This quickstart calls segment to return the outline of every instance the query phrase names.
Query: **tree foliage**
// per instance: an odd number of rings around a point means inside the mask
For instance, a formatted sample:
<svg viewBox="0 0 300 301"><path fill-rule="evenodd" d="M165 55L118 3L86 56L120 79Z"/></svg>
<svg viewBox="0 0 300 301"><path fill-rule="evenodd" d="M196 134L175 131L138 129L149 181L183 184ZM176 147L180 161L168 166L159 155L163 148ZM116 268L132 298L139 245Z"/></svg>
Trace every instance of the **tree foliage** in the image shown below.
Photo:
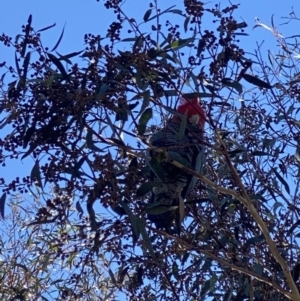
<svg viewBox="0 0 300 301"><path fill-rule="evenodd" d="M3 192L0 202L1 215L6 217L1 243L1 300L112 300L122 293L130 300L300 300L297 288L299 275L298 249L300 152L298 37L285 38L276 31L274 24L268 26L257 20L256 27L264 28L273 33L280 47L278 53L267 52L259 47L251 52L242 48L240 39L247 39L247 24L234 16L239 5L222 7L191 0L183 1L183 9L174 6L161 10L159 1L153 1L138 21L122 10L121 1L103 1L106 8L115 10L115 20L110 24L105 37L90 33L84 36L85 49L62 54L57 51L64 34L63 30L54 47L46 47L42 41L43 33L55 25L36 30L33 26L34 17L30 16L22 32L14 39L4 34L0 38L1 43L15 51L15 67L2 63L0 118L0 128L7 133L0 136L0 160L4 171L8 160L31 161L33 167L23 179L15 170L16 178L10 183L2 176L0 185ZM160 214L149 202L149 193L152 187L147 178L146 156L147 138L170 117L180 96L189 93L199 96L208 116L205 138L206 162L204 174L193 173L199 178L196 188L185 202L186 218L180 236L155 229L147 219L147 213ZM189 173L194 171L175 160L174 165ZM208 19L209 27L205 28L204 18ZM32 201L28 201L28 191L32 196ZM175 14L177 23L170 21ZM297 19L295 14L288 20Z"/></svg>

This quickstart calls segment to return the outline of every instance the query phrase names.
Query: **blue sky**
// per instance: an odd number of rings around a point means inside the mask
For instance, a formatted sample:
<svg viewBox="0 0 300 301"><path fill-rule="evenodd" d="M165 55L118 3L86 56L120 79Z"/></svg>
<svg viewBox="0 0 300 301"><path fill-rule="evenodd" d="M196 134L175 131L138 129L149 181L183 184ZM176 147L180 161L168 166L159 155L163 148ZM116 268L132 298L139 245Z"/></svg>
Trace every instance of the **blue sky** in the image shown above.
<svg viewBox="0 0 300 301"><path fill-rule="evenodd" d="M45 46L47 46L51 49L56 43L60 35L64 25L66 24L64 36L57 50L61 54L65 54L84 49L83 35L87 33L104 36L109 25L114 19L114 14L105 8L102 1L98 2L95 0L54 0L50 1L32 0L2 0L0 6L1 13L0 26L0 34L4 33L10 36L14 37L21 32L21 26L26 24L29 15L32 14L33 18L33 25L36 30L50 25L56 22L56 27L42 33L42 37ZM235 4L241 3L240 8L236 11L235 16L238 21L245 21L249 26L245 31L251 36L242 38L242 46L250 52L256 48L256 42L260 43L264 40L264 49L276 52L276 41L269 32L261 28L251 30L255 23L255 17L259 18L261 22L271 25L271 17L274 13L274 22L278 25L286 21L279 17L289 15L292 6L294 7L294 11L300 15L300 1L258 0L243 0L239 2L234 1ZM123 11L127 13L127 15L136 19L138 23L142 22L144 14L149 7L149 1L143 0L127 0L122 7ZM21 163L20 161L11 161L5 169L5 179L10 180L21 174L27 175L30 171L34 163L29 157ZM10 65L14 66L14 51L0 44L0 62L6 61ZM183 9L183 0L160 0L162 10L176 4L178 9ZM286 36L297 34L298 26L287 25L282 27L277 26L278 30ZM229 4L228 1L212 1L212 3L220 3L223 8ZM168 15L171 21L181 22L176 19L176 15ZM1 130L0 137L6 132ZM212 6L209 2L208 6ZM202 25L210 25L208 23ZM0 173L0 177L4 175Z"/></svg>

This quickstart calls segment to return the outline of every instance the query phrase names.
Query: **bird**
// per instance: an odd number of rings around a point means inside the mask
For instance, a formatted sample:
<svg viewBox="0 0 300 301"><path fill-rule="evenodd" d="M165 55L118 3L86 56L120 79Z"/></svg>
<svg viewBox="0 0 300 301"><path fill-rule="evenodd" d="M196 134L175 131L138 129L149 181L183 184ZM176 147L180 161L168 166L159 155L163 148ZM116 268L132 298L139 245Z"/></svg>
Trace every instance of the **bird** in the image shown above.
<svg viewBox="0 0 300 301"><path fill-rule="evenodd" d="M198 97L182 97L176 109L177 113L172 116L168 121L165 126L156 131L150 136L149 141L150 146L147 152L148 155L149 177L153 184L147 218L154 223L157 229L163 229L167 232L180 234L182 221L184 216L184 201L195 186L198 179L194 176L173 165L167 158L168 157L199 173L201 172L204 164L204 159L205 148L203 144L204 131L206 119L206 115L205 111L200 104Z"/></svg>

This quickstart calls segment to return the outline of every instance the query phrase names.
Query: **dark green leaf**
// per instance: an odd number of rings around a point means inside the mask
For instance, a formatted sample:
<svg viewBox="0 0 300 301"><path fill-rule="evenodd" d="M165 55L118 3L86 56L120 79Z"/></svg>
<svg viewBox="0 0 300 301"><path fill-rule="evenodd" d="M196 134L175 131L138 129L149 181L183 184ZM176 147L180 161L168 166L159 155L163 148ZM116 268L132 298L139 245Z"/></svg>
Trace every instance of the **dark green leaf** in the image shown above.
<svg viewBox="0 0 300 301"><path fill-rule="evenodd" d="M38 186L42 188L42 183L40 171L39 163L37 160L31 171L31 176L30 174L31 181L35 183Z"/></svg>
<svg viewBox="0 0 300 301"><path fill-rule="evenodd" d="M144 15L143 19L145 23L146 22L147 22L152 12L152 9L148 9Z"/></svg>
<svg viewBox="0 0 300 301"><path fill-rule="evenodd" d="M29 16L27 25L25 27L25 36L23 42L23 46L21 52L20 51L21 57L25 57L24 56L26 52L26 49L28 42L29 35L31 30L32 17L31 13Z"/></svg>
<svg viewBox="0 0 300 301"><path fill-rule="evenodd" d="M267 89L271 89L272 87L269 83L265 82L258 78L254 76L247 74L243 74L242 77L248 82L259 87L265 88Z"/></svg>
<svg viewBox="0 0 300 301"><path fill-rule="evenodd" d="M249 34L245 33L234 33L234 35L239 36L249 36Z"/></svg>
<svg viewBox="0 0 300 301"><path fill-rule="evenodd" d="M147 108L142 114L139 120L138 125L138 133L139 135L143 135L145 133L147 124L152 117L152 108Z"/></svg>
<svg viewBox="0 0 300 301"><path fill-rule="evenodd" d="M149 90L145 90L147 91L143 92L143 101L140 112L139 113L139 114L145 110L149 105L150 101L150 92Z"/></svg>
<svg viewBox="0 0 300 301"><path fill-rule="evenodd" d="M231 81L230 79L223 79L222 82L223 85L233 88L240 94L243 92L243 88L241 84L240 83L235 81Z"/></svg>
<svg viewBox="0 0 300 301"><path fill-rule="evenodd" d="M172 272L176 280L179 280L179 271L177 263L174 261L172 267Z"/></svg>
<svg viewBox="0 0 300 301"><path fill-rule="evenodd" d="M59 45L63 36L65 27L65 24L62 31L62 32L57 42L51 51L51 52L55 50L56 50L56 49Z"/></svg>
<svg viewBox="0 0 300 301"><path fill-rule="evenodd" d="M294 267L292 270L292 273L293 279L295 282L299 279L300 271L300 263L298 262Z"/></svg>
<svg viewBox="0 0 300 301"><path fill-rule="evenodd" d="M249 247L251 245L255 245L255 244L263 241L266 239L262 236L264 235L258 235L260 236L256 236L251 238L247 240L245 244L245 248Z"/></svg>
<svg viewBox="0 0 300 301"><path fill-rule="evenodd" d="M170 97L175 96L175 97L178 96L178 92L175 90L164 90L165 94L166 95Z"/></svg>
<svg viewBox="0 0 300 301"><path fill-rule="evenodd" d="M128 106L128 110L132 111L139 103L138 100L137 102L133 104L129 104Z"/></svg>
<svg viewBox="0 0 300 301"><path fill-rule="evenodd" d="M180 127L178 135L178 141L182 143L186 129L187 123L187 112L185 112L185 113L181 119Z"/></svg>
<svg viewBox="0 0 300 301"><path fill-rule="evenodd" d="M108 139L115 143L115 145L123 147L126 147L125 143L121 140L116 138L112 138L114 137Z"/></svg>
<svg viewBox="0 0 300 301"><path fill-rule="evenodd" d="M123 42L132 42L136 41L137 38L135 37L133 38L126 38L121 41Z"/></svg>
<svg viewBox="0 0 300 301"><path fill-rule="evenodd" d="M28 143L30 140L35 131L36 131L35 126L31 126L33 127L28 128L23 138L23 148L26 148L28 144Z"/></svg>
<svg viewBox="0 0 300 301"><path fill-rule="evenodd" d="M55 22L54 24L46 27L39 30L36 31L39 32L45 31L57 25L56 24Z"/></svg>
<svg viewBox="0 0 300 301"><path fill-rule="evenodd" d="M3 193L0 199L0 213L3 219L6 217L4 217L5 205L6 197L6 193Z"/></svg>
<svg viewBox="0 0 300 301"><path fill-rule="evenodd" d="M178 208L178 206L169 206L158 203L154 204L151 204L151 208L150 206L145 210L147 214L154 215L160 215L167 212L175 210L179 209Z"/></svg>
<svg viewBox="0 0 300 301"><path fill-rule="evenodd" d="M133 233L133 238L134 242L139 238L140 232L140 227L139 229L137 219L134 215L130 209L126 202L122 201L121 200L120 204L125 211L129 217L129 218Z"/></svg>
<svg viewBox="0 0 300 301"><path fill-rule="evenodd" d="M276 210L281 207L283 207L283 204L280 202L275 202L275 203L273 207L273 211L275 215L276 214Z"/></svg>
<svg viewBox="0 0 300 301"><path fill-rule="evenodd" d="M53 54L49 53L47 53L47 54L49 58L58 69L61 73L64 78L68 77L67 76L67 73L64 68L62 64L59 59L54 56Z"/></svg>
<svg viewBox="0 0 300 301"><path fill-rule="evenodd" d="M270 154L266 152L262 151L253 151L252 154L254 156L270 156Z"/></svg>
<svg viewBox="0 0 300 301"><path fill-rule="evenodd" d="M116 109L115 107L116 115L116 119L114 120L119 121L126 122L128 119L128 113L126 109L125 108L117 107Z"/></svg>
<svg viewBox="0 0 300 301"><path fill-rule="evenodd" d="M242 21L244 22L236 23L236 27L239 29L246 28L248 26L246 22Z"/></svg>
<svg viewBox="0 0 300 301"><path fill-rule="evenodd" d="M200 56L204 49L205 45L205 43L203 39L199 39L197 50L197 56Z"/></svg>
<svg viewBox="0 0 300 301"><path fill-rule="evenodd" d="M28 69L28 68L30 60L31 52L28 52L26 55L25 60L24 58L23 69L23 76L22 76L24 79L24 85L26 80Z"/></svg>
<svg viewBox="0 0 300 301"><path fill-rule="evenodd" d="M168 152L168 157L172 160L176 161L186 167L189 168L191 167L191 164L184 158L178 153L173 151L168 151L167 154Z"/></svg>
<svg viewBox="0 0 300 301"><path fill-rule="evenodd" d="M127 214L125 210L120 206L116 205L118 206L111 206L111 208L114 212L120 216L126 215Z"/></svg>
<svg viewBox="0 0 300 301"><path fill-rule="evenodd" d="M150 168L155 175L163 182L165 178L164 170L154 155L151 159L148 163ZM163 157L163 154L159 154L157 155L162 155Z"/></svg>
<svg viewBox="0 0 300 301"><path fill-rule="evenodd" d="M25 152L21 158L21 160L25 158L32 153L37 146L38 145L32 144L27 152Z"/></svg>
<svg viewBox="0 0 300 301"><path fill-rule="evenodd" d="M187 32L189 23L190 21L190 16L187 16L184 22L184 28L185 34Z"/></svg>
<svg viewBox="0 0 300 301"><path fill-rule="evenodd" d="M152 189L152 188L157 186L161 184L162 183L156 182L145 182L147 183L143 183L137 190L136 194L139 196L143 196L149 193Z"/></svg>
<svg viewBox="0 0 300 301"><path fill-rule="evenodd" d="M174 5L169 8L163 11L152 17L147 20L150 21L156 18L165 13L169 11L177 5Z"/></svg>
<svg viewBox="0 0 300 301"><path fill-rule="evenodd" d="M183 10L177 9L172 9L167 12L169 12L183 16L185 16L182 11Z"/></svg>
<svg viewBox="0 0 300 301"><path fill-rule="evenodd" d="M231 284L230 288L227 290L224 296L224 301L231 301L232 299L233 290L234 286L235 285Z"/></svg>
<svg viewBox="0 0 300 301"><path fill-rule="evenodd" d="M15 52L15 63L17 71L17 72L20 78L22 76L21 71L19 64L18 57L17 56L17 52Z"/></svg>
<svg viewBox="0 0 300 301"><path fill-rule="evenodd" d="M84 212L81 206L79 201L77 201L76 204L76 210L77 210L79 214L79 215L80 220Z"/></svg>
<svg viewBox="0 0 300 301"><path fill-rule="evenodd" d="M144 224L142 220L143 219L138 218L137 221L137 223L138 229L141 234L143 238L143 242L144 246L146 246L152 258L155 260L156 258L151 242L151 241L147 232Z"/></svg>
<svg viewBox="0 0 300 301"><path fill-rule="evenodd" d="M294 155L296 160L297 160L298 163L300 163L300 141L298 141L297 144L295 155Z"/></svg>
<svg viewBox="0 0 300 301"><path fill-rule="evenodd" d="M254 264L252 268L254 272L260 276L264 275L263 274L263 269L261 265L259 264Z"/></svg>
<svg viewBox="0 0 300 301"><path fill-rule="evenodd" d="M277 177L284 186L286 191L287 191L288 194L290 194L290 191L288 183L285 181L283 177L279 174L275 168L272 168L273 171Z"/></svg>
<svg viewBox="0 0 300 301"><path fill-rule="evenodd" d="M187 98L195 98L193 97L206 98L206 97L210 98L214 97L214 95L209 93L201 92L197 92L193 93L186 93L182 95L185 96Z"/></svg>
<svg viewBox="0 0 300 301"><path fill-rule="evenodd" d="M103 151L103 150L99 148L95 145L93 139L92 141L93 135L93 130L90 128L89 127L87 132L86 139L86 146L90 149L94 151L104 152Z"/></svg>
<svg viewBox="0 0 300 301"><path fill-rule="evenodd" d="M133 52L135 52L142 48L144 43L144 39L143 35L139 35L141 36L138 36L134 44L133 45Z"/></svg>
<svg viewBox="0 0 300 301"><path fill-rule="evenodd" d="M173 50L178 50L194 42L195 38L193 37L194 38L181 39L174 41L170 44L170 48ZM169 48L169 46L166 47Z"/></svg>
<svg viewBox="0 0 300 301"><path fill-rule="evenodd" d="M108 269L109 275L113 284L116 285L118 284L113 273L111 269Z"/></svg>
<svg viewBox="0 0 300 301"><path fill-rule="evenodd" d="M63 60L70 64L72 64L72 63L69 59L78 55L82 53L85 50L81 50L83 51L73 52L71 53L66 55L62 55L57 52L56 53L58 54L59 58L59 60Z"/></svg>
<svg viewBox="0 0 300 301"><path fill-rule="evenodd" d="M124 268L124 266L122 266L119 268L118 275L118 283L121 284L123 283L125 276L126 276L129 269L129 267L128 266Z"/></svg>
<svg viewBox="0 0 300 301"><path fill-rule="evenodd" d="M212 259L208 258L205 260L205 262L202 267L202 269L203 273L210 272L211 270L212 263Z"/></svg>
<svg viewBox="0 0 300 301"><path fill-rule="evenodd" d="M158 51L154 48L153 47L151 48L147 51L147 55L148 55L150 59L154 59L158 56L159 52L160 51Z"/></svg>
<svg viewBox="0 0 300 301"><path fill-rule="evenodd" d="M211 279L207 280L204 284L201 289L201 297L204 297L209 291L214 290L215 283L217 279L215 275L213 275Z"/></svg>

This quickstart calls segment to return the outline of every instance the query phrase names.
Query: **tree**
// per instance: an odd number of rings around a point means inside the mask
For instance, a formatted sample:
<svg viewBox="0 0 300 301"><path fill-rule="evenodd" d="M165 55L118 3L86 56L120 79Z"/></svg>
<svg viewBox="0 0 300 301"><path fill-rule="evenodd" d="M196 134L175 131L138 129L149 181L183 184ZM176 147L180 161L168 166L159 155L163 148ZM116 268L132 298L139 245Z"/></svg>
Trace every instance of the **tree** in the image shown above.
<svg viewBox="0 0 300 301"><path fill-rule="evenodd" d="M154 1L141 20L134 20L123 11L119 1L105 1L105 6L115 11L116 18L108 28L106 37L90 34L85 35L86 50L61 55L55 52L63 36L63 32L51 52L42 42L42 33L54 25L37 30L32 27L32 15L15 42L3 33L0 42L15 49L15 68L2 63L1 128L10 129L9 133L0 139L2 167L9 159L32 160L34 166L26 178L17 177L11 184L0 178L2 192L0 211L3 217L6 199L11 200L10 229L2 238L1 296L3 300L107 300L121 291L131 300L300 300L298 289L299 272L297 231L298 221L300 147L299 142L299 110L298 65L293 55L299 53L297 40L290 43L277 32L273 24L269 27L257 21L257 26L272 30L282 48L275 56L268 52L268 58L259 48L250 56L240 45L239 37L246 38L247 23L237 21L233 15L239 6L233 5L223 8L195 1L184 1L184 11L174 7L161 11L158 1ZM208 117L205 139L206 163L203 174L196 173L178 159L172 161L175 166L198 177L197 187L185 202L186 217L181 235L171 234L153 228L146 214L161 214L149 204L149 193L153 185L147 179L146 155L147 137L164 123L172 112L180 96L188 93L201 98ZM16 198L28 191L32 193L35 204L26 209ZM21 228L26 229L26 234L17 236L18 247L12 242L13 232ZM203 15L213 18L210 28L204 29L201 22ZM177 14L180 24L173 24L167 19L170 14Z"/></svg>

